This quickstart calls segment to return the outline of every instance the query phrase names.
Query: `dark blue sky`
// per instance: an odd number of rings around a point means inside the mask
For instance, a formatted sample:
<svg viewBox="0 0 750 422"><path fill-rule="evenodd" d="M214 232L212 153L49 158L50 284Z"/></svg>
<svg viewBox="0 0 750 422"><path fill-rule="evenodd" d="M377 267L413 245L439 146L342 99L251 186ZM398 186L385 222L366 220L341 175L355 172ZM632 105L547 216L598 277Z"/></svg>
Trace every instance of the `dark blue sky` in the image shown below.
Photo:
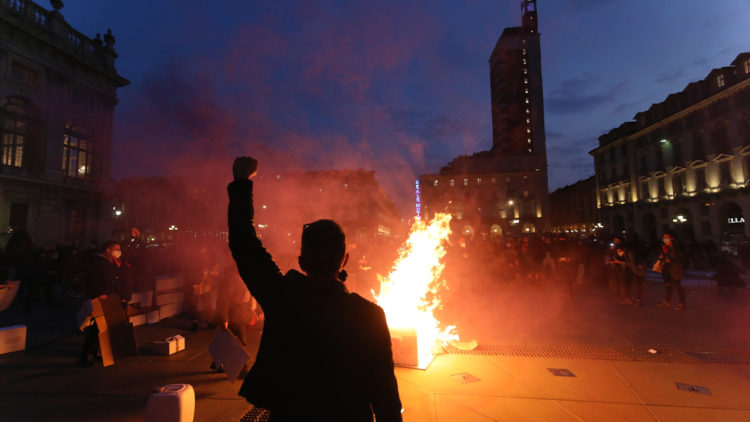
<svg viewBox="0 0 750 422"><path fill-rule="evenodd" d="M120 91L115 118L115 153L112 176L180 174L223 177L230 158L238 154L258 155L264 168L374 168L385 189L406 212L416 175L435 172L454 157L490 148L491 132L488 57L503 27L520 25L520 0L405 0L353 1L349 0L255 1L137 1L68 0L61 12L72 25L90 37L111 27L116 37L117 71L132 82ZM593 174L592 158L586 153L596 146L598 136L695 80L704 78L712 68L728 65L741 51L750 51L750 0L542 0L538 3L541 38L550 186L551 190Z"/></svg>

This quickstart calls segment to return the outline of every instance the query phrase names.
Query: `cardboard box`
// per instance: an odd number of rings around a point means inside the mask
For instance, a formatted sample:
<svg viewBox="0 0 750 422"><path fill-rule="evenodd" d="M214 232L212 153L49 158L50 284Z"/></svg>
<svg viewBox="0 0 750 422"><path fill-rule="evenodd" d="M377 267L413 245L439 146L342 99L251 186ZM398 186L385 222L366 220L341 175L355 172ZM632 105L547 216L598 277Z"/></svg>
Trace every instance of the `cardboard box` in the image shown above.
<svg viewBox="0 0 750 422"><path fill-rule="evenodd" d="M160 277L155 280L155 289L157 293L166 291L175 290L183 290L184 283L181 277L171 277L167 276L165 277Z"/></svg>
<svg viewBox="0 0 750 422"><path fill-rule="evenodd" d="M219 329L211 344L209 346L209 350L217 367L223 366L225 372L232 383L236 379L251 357L235 336L228 330Z"/></svg>
<svg viewBox="0 0 750 422"><path fill-rule="evenodd" d="M160 312L159 308L146 312L146 319L148 324L151 325L158 323L160 320Z"/></svg>
<svg viewBox="0 0 750 422"><path fill-rule="evenodd" d="M185 350L185 337L178 335L176 335L163 340L155 341L152 348L153 353L161 355L171 355L180 351Z"/></svg>
<svg viewBox="0 0 750 422"><path fill-rule="evenodd" d="M394 363L397 366L412 368L418 368L418 358L417 335L415 328L390 328L392 348Z"/></svg>
<svg viewBox="0 0 750 422"><path fill-rule="evenodd" d="M0 327L0 354L2 354L25 350L27 329L26 325L13 325L15 326Z"/></svg>
<svg viewBox="0 0 750 422"><path fill-rule="evenodd" d="M171 303L184 302L185 298L185 292L171 292L169 293L164 293L156 295L156 305L159 306Z"/></svg>
<svg viewBox="0 0 750 422"><path fill-rule="evenodd" d="M123 321L117 324L109 326L107 331L101 331L99 334L99 339L103 366L109 366L124 358L138 355L138 351L134 328L132 324Z"/></svg>
<svg viewBox="0 0 750 422"><path fill-rule="evenodd" d="M164 319L180 314L184 311L184 302L178 302L176 303L170 303L162 305L159 308L160 315L160 319Z"/></svg>
<svg viewBox="0 0 750 422"><path fill-rule="evenodd" d="M143 308L147 308L152 306L153 290L148 290L132 293L131 300L127 303Z"/></svg>
<svg viewBox="0 0 750 422"><path fill-rule="evenodd" d="M111 327L126 322L126 316L123 310L119 296L114 294L112 295L108 295L106 299L97 298L91 299L92 307L92 316L96 322L100 332L107 331Z"/></svg>
<svg viewBox="0 0 750 422"><path fill-rule="evenodd" d="M147 313L142 313L140 314L132 315L128 317L129 322L133 324L134 328L139 326L144 325L147 323Z"/></svg>

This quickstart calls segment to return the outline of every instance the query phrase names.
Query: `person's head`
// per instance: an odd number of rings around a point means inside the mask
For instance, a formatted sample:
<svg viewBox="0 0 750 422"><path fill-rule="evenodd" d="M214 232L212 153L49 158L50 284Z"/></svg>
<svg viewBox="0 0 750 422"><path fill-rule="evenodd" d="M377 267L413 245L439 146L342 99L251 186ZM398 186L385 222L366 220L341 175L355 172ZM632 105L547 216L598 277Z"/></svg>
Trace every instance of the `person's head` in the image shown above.
<svg viewBox="0 0 750 422"><path fill-rule="evenodd" d="M674 241L674 235L670 232L665 232L662 239L664 243L668 245L673 243Z"/></svg>
<svg viewBox="0 0 750 422"><path fill-rule="evenodd" d="M348 259L348 254L346 250L346 241L344 232L338 224L331 220L319 220L303 226L301 250L298 260L301 269L311 277L331 277L336 278Z"/></svg>
<svg viewBox="0 0 750 422"><path fill-rule="evenodd" d="M119 259L122 255L121 246L118 242L113 241L109 241L104 243L103 247L102 247L105 253L114 257L115 258Z"/></svg>

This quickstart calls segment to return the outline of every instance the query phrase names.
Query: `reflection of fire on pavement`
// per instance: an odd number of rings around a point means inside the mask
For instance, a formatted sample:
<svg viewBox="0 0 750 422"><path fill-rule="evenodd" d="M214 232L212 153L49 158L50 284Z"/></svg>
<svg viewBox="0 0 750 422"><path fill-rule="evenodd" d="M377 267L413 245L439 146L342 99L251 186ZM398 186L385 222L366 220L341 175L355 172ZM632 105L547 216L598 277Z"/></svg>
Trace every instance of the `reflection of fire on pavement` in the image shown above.
<svg viewBox="0 0 750 422"><path fill-rule="evenodd" d="M454 325L440 329L440 323L432 312L441 305L440 290L445 287L445 281L440 278L445 265L441 261L446 252L445 245L451 232L450 227L451 214L438 214L429 222L419 220L414 223L406 243L399 252L399 256L394 264L390 274L386 277L379 276L380 292L375 297L378 305L384 309L392 338L395 365L425 369L444 345L457 342L459 338Z"/></svg>

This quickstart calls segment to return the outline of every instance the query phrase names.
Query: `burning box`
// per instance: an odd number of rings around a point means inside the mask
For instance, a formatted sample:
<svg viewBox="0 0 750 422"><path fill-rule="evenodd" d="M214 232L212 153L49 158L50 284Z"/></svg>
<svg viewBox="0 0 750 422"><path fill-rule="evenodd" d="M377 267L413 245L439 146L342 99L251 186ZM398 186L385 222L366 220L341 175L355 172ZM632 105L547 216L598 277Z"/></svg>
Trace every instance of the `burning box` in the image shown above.
<svg viewBox="0 0 750 422"><path fill-rule="evenodd" d="M417 368L419 367L417 335L416 329L412 328L390 328L394 365L399 366L413 368Z"/></svg>
<svg viewBox="0 0 750 422"><path fill-rule="evenodd" d="M0 354L10 353L12 352L24 350L26 345L26 335L27 329L26 325L14 325L0 328Z"/></svg>

